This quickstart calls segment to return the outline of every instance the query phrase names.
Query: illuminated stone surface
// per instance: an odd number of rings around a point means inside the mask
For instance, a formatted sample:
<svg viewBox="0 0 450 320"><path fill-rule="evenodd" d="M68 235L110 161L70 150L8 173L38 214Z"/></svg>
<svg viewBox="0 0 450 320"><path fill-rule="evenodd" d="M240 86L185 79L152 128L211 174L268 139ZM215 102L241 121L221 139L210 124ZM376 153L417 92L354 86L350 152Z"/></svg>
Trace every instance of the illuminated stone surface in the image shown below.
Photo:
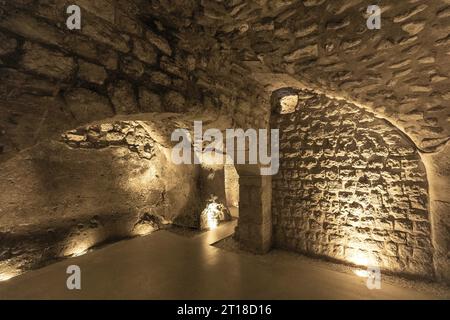
<svg viewBox="0 0 450 320"><path fill-rule="evenodd" d="M389 123L354 105L309 92L310 98L303 100L294 114L274 116L274 124L281 129L280 146L280 173L274 177L273 210L276 246L287 248L365 265L375 264L386 270L428 276L433 273L431 234L428 198L428 185L425 168L415 147L401 132Z"/></svg>
<svg viewBox="0 0 450 320"><path fill-rule="evenodd" d="M7 192L0 216L5 220L16 215L17 208L9 209L9 200L22 198L21 183L31 186L42 183L42 175L29 173L53 165L49 157L35 156L47 150L66 164L80 160L61 146L52 149L63 133L123 114L136 115L135 121L142 119L141 113L166 112L189 115L200 121L205 114L226 115L231 127L264 128L269 126L272 92L281 88L316 90L299 96L298 111L289 114L306 126L299 131L289 123L280 129L292 132L290 161L307 170L323 169L310 181L293 182L297 173L289 173L284 182L299 192L291 201L312 206L319 200L322 219L294 228L288 227L280 237L301 239L314 238L291 246L353 262L367 261L357 244L368 237L363 246L372 248L387 269L420 275L428 274L450 282L448 248L450 243L448 210L450 177L448 156L450 93L450 2L441 0L393 2L382 6L382 28L370 31L366 27L366 3L357 0L263 1L162 1L122 0L79 1L84 13L81 32L70 32L65 26L65 9L71 1L47 1L4 1L0 3L0 166L2 174L0 184ZM72 152L86 152L86 159L118 147L126 152L120 161L150 161L139 148L146 144L136 144L137 152L120 133L113 130L99 136L70 132L64 147L76 146ZM336 200L349 206L339 206L340 214L351 218L337 221L341 235L326 239L330 245L359 230L354 252L323 246L323 239L307 232L331 227L326 218ZM52 176L47 185L33 191L40 202L28 201L28 210L63 206L62 196L45 196L48 185L58 187L58 178ZM196 189L207 198L211 189L225 202L224 181L205 179L211 173L201 168ZM320 103L314 107L311 103L316 94L325 94L339 106L348 104L359 118L341 117L342 107L334 114ZM75 229L79 219L66 221L61 213L48 209L37 214ZM33 227L33 222L19 222L12 218L5 237L13 237L23 225ZM320 137L338 129L340 139L313 148ZM109 217L115 210L100 210L94 205L89 215ZM6 261L16 254L13 245L0 253L0 261ZM91 188L90 194L103 200L103 192L112 186L105 182L104 188ZM46 247L39 239L49 239L43 227L35 239L36 247ZM270 234L269 223L249 241ZM250 219L258 219L271 213L254 210ZM183 225L194 225L198 216L187 215ZM296 105L295 99L283 104L287 112L292 112ZM67 203L66 212L78 212L76 201ZM365 199L352 199L374 191L382 193ZM367 217L369 204L374 205L374 214ZM103 167L102 163L93 163L87 172L98 166ZM137 215L124 223L136 224ZM392 125L376 120L375 116L389 121ZM299 149L306 140L312 145ZM306 190L321 190L320 198L317 194ZM105 155L99 162L109 162ZM315 120L316 112L324 116ZM109 184L118 177L109 177ZM325 191L333 193L324 198ZM310 115L301 109L306 106ZM379 234L373 230L387 231Z"/></svg>

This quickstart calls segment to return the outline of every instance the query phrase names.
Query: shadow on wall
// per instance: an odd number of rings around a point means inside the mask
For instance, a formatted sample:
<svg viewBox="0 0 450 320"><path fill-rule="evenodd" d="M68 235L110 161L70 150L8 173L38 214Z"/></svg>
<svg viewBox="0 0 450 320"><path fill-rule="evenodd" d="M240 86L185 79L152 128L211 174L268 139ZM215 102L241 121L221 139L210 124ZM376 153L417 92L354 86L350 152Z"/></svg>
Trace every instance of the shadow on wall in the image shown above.
<svg viewBox="0 0 450 320"><path fill-rule="evenodd" d="M108 241L149 233L172 221L181 215L192 216L198 215L200 208L198 189L199 168L193 165L176 166L171 163L170 149L158 143L138 123L120 121L89 126L71 131L63 136L63 142L53 142L40 144L3 163L0 175L0 201L2 205L0 213L0 278L6 279L28 269L39 267L52 259L81 254L93 246Z"/></svg>
<svg viewBox="0 0 450 320"><path fill-rule="evenodd" d="M276 246L310 254L324 256L358 265L376 265L387 271L424 277L433 277L433 253L429 212L428 182L425 169L417 149L400 131L389 123L354 105L328 98L310 91L300 91L293 111L272 116L272 126L280 129L280 172L274 177L272 205L274 224L274 238Z"/></svg>

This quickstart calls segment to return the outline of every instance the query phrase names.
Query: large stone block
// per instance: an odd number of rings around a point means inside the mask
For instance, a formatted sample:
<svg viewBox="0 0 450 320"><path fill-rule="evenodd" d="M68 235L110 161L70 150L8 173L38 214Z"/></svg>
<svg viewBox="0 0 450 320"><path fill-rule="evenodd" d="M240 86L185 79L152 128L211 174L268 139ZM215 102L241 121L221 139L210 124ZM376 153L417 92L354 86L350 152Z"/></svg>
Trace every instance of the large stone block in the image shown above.
<svg viewBox="0 0 450 320"><path fill-rule="evenodd" d="M163 105L165 110L169 112L173 112L178 113L186 111L186 101L184 97L179 93L175 91L168 91L163 97Z"/></svg>
<svg viewBox="0 0 450 320"><path fill-rule="evenodd" d="M100 85L102 85L105 81L108 75L107 74L104 68L104 67L94 64L85 61L79 60L79 77L84 80L93 83Z"/></svg>
<svg viewBox="0 0 450 320"><path fill-rule="evenodd" d="M272 244L272 222L266 224L254 226L246 224L238 226L238 235L237 235L239 243L241 249L250 251L259 254L264 254L268 252L271 248Z"/></svg>
<svg viewBox="0 0 450 320"><path fill-rule="evenodd" d="M187 80L187 75L182 68L182 67L177 64L167 57L163 56L164 57L161 57L160 65L161 69L168 73L176 76L182 79Z"/></svg>
<svg viewBox="0 0 450 320"><path fill-rule="evenodd" d="M54 45L61 45L64 39L64 35L61 31L54 27L37 19L34 17L26 13L14 13L0 20L0 26L27 39L34 40Z"/></svg>
<svg viewBox="0 0 450 320"><path fill-rule="evenodd" d="M251 175L242 175L245 173L241 167L238 171L240 175L239 180L239 216L238 235L240 246L244 249L259 253L264 253L271 249L272 243L272 191L271 176Z"/></svg>
<svg viewBox="0 0 450 320"><path fill-rule="evenodd" d="M107 98L87 89L79 88L75 88L65 93L65 100L71 112L77 121L81 123L85 123L107 118L113 116L113 111L111 106Z"/></svg>
<svg viewBox="0 0 450 320"><path fill-rule="evenodd" d="M166 74L162 72L156 71L152 71L150 74L150 80L152 83L160 86L169 87L172 85L172 81L170 77Z"/></svg>
<svg viewBox="0 0 450 320"><path fill-rule="evenodd" d="M170 45L167 40L160 36L149 30L147 30L145 35L146 35L147 40L160 50L160 51L169 56L173 55L172 54L172 49Z"/></svg>
<svg viewBox="0 0 450 320"><path fill-rule="evenodd" d="M156 51L153 46L152 46L146 41L139 39L135 38L133 41L133 51L134 55L144 62L151 65L155 64L157 60L157 55Z"/></svg>
<svg viewBox="0 0 450 320"><path fill-rule="evenodd" d="M123 35L110 24L99 19L95 19L94 17L90 17L85 15L84 20L83 26L81 29L82 34L86 35L96 41L107 45L122 53L126 53L130 51L130 46L127 37Z"/></svg>
<svg viewBox="0 0 450 320"><path fill-rule="evenodd" d="M296 61L302 59L316 57L318 56L318 45L316 44L317 45L312 45L300 48L287 55L284 57L285 61L290 62Z"/></svg>
<svg viewBox="0 0 450 320"><path fill-rule="evenodd" d="M118 29L123 30L123 31L134 35L141 36L143 33L143 26L142 26L140 21L135 17L120 10L116 10L115 23L116 24Z"/></svg>
<svg viewBox="0 0 450 320"><path fill-rule="evenodd" d="M124 114L137 113L139 109L138 108L137 102L134 89L132 85L126 81L122 80L113 85L110 85L108 89L111 101L112 101L116 113L120 114Z"/></svg>
<svg viewBox="0 0 450 320"><path fill-rule="evenodd" d="M95 15L111 23L115 23L115 4L113 0L78 0L77 3L78 5L94 15Z"/></svg>
<svg viewBox="0 0 450 320"><path fill-rule="evenodd" d="M141 77L144 73L145 71L145 67L143 63L136 59L130 56L126 56L121 59L121 63L120 64L122 72L131 77L137 79Z"/></svg>
<svg viewBox="0 0 450 320"><path fill-rule="evenodd" d="M20 61L21 66L27 70L53 78L63 80L67 80L72 76L76 66L73 58L69 57L58 51L47 49L35 43L27 42L24 46L24 53Z"/></svg>
<svg viewBox="0 0 450 320"><path fill-rule="evenodd" d="M8 68L1 68L0 71L0 94L5 97L7 96L11 97L17 95L25 93L40 95L56 95L59 90L59 86L55 82L48 80L42 79L38 77L21 72L14 69Z"/></svg>
<svg viewBox="0 0 450 320"><path fill-rule="evenodd" d="M157 94L144 87L140 87L139 90L139 100L140 110L143 112L162 112L163 110L160 96Z"/></svg>

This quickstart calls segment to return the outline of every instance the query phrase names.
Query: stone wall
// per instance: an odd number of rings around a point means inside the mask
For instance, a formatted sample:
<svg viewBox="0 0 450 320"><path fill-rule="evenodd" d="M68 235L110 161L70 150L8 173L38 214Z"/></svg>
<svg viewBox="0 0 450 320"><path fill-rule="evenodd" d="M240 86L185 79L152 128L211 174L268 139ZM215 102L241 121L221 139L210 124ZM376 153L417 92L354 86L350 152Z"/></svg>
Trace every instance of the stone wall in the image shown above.
<svg viewBox="0 0 450 320"><path fill-rule="evenodd" d="M176 166L170 160L170 148L164 146L145 127L149 122L123 121L101 123L69 131L62 136L62 142L42 143L3 163L0 175L0 204L0 276L20 273L31 268L38 267L52 260L82 253L90 248L105 242L147 234L177 220L198 222L201 209L201 196L198 189L199 167L192 165Z"/></svg>
<svg viewBox="0 0 450 320"><path fill-rule="evenodd" d="M136 121L116 121L112 123L105 123L95 124L68 131L62 135L62 140L69 146L73 148L92 149L101 149L113 146L120 147L124 147L133 152L135 152L142 158L150 160L154 157L154 146L155 142L142 124Z"/></svg>
<svg viewBox="0 0 450 320"><path fill-rule="evenodd" d="M441 277L448 279L448 258L449 238L448 197L449 165L445 144L449 139L449 73L450 45L448 32L450 4L447 0L429 0L426 4L413 0L382 4L382 27L379 31L366 29L367 3L360 0L306 1L284 0L265 1L247 0L226 1L162 0L78 0L82 13L82 30L68 30L66 7L74 3L66 0L0 0L0 169L3 173L0 183L4 186L14 185L18 197L22 192L19 186L34 158L44 168L53 164L50 158L38 156L47 147L70 160L64 148L51 149L62 133L89 123L126 114L143 114L154 112L191 113L197 121L207 114L226 115L231 121L231 127L267 128L270 112L269 95L276 88L283 87L286 79L293 79L305 87L354 102L359 114L367 114L362 108L388 119L412 139L413 144L397 131L401 143L427 153L426 164L430 183L430 207L434 229L433 241L436 251L434 262ZM396 245L382 250L398 251L401 257L413 257L406 261L385 263L396 267L405 263L411 273L422 273L420 263L430 252L422 242L413 248L411 236L429 220L402 216L403 212L388 216L388 224L403 238L391 240ZM154 160L144 145L129 144L113 130L108 137L119 141L89 140L71 141L81 153L106 153L118 148L145 162ZM413 188L409 185L411 176L405 170L423 172L385 162L393 178L381 177L386 180L401 178L407 185L401 187L404 197L429 198L423 180ZM219 187L209 179L211 171L202 171L200 187ZM390 143L384 135L370 142L391 150L397 142ZM413 201L412 211L428 206L427 202ZM29 175L37 180L26 180L29 185L42 183L41 176ZM419 161L416 150L403 161ZM382 212L391 214L392 203L387 201ZM375 121L378 131L392 126ZM45 197L45 188L36 189L37 197ZM412 225L413 232L401 231L403 218L407 229ZM383 190L393 197L402 197L397 191ZM73 139L85 139L75 131ZM357 175L368 169L356 168ZM316 131L315 121L308 127ZM366 119L358 124L366 126ZM24 166L19 171L15 164Z"/></svg>
<svg viewBox="0 0 450 320"><path fill-rule="evenodd" d="M411 137L421 149L430 151L449 140L450 82L450 2L446 0L365 1L361 0L273 0L269 1L251 0L230 1L203 1L205 9L198 19L206 26L216 30L217 36L229 42L231 51L238 51L242 60L260 62L273 73L289 75L304 83L307 88L317 89L331 96L344 98L388 118ZM381 29L367 29L368 5L378 5L381 10ZM253 73L260 72L259 68L251 68Z"/></svg>
<svg viewBox="0 0 450 320"><path fill-rule="evenodd" d="M221 45L215 37L193 21L195 12L200 10L199 4L185 2L178 7L156 1L126 0L120 1L102 0L77 2L81 8L81 30L69 30L66 26L66 8L73 3L65 0L47 0L43 1L26 0L22 1L0 1L0 162L44 139L58 136L62 132L90 122L122 114L154 112L169 112L182 113L195 110L208 110L229 115L240 126L266 126L268 114L264 104L265 94L248 76L248 70L240 66L226 48Z"/></svg>
<svg viewBox="0 0 450 320"><path fill-rule="evenodd" d="M354 105L307 91L300 91L298 108L294 113L274 115L272 126L280 129L280 171L273 181L273 197L274 241L276 246L362 265L378 265L385 270L401 273L433 277L433 253L429 213L428 184L425 168L413 143L405 137L403 133L389 123Z"/></svg>
<svg viewBox="0 0 450 320"><path fill-rule="evenodd" d="M165 221L196 227L206 197L213 191L223 198L223 168L214 168L215 180L208 180L212 171L186 166L173 167L168 154L171 146L162 140L170 139L171 130L179 127L166 118L158 118L157 114L191 114L191 121L183 127L191 127L194 120L204 120L209 115L216 119L225 114L230 127L267 126L268 113L265 91L248 77L248 72L214 35L195 21L194 15L202 9L197 1L177 1L176 5L163 1L125 0L81 0L76 2L81 8L81 30L69 30L66 26L66 8L75 3L65 0L33 0L5 1L0 2L0 204L0 241L0 277L8 270L24 270L38 266L49 259L65 256L108 240L136 234L157 216ZM149 137L135 121L153 119L153 132ZM131 121L116 123L117 118L135 115Z"/></svg>

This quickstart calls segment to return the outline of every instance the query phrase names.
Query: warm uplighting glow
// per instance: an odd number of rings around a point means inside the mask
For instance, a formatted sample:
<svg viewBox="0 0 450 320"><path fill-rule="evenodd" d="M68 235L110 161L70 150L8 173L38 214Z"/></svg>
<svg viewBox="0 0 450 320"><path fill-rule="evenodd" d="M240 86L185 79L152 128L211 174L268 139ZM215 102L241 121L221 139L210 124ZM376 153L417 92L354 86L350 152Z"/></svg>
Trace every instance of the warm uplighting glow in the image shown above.
<svg viewBox="0 0 450 320"><path fill-rule="evenodd" d="M157 178L159 169L153 165L148 167L144 169L146 170L141 169L131 170L125 184L124 184L123 188L134 192L140 192L147 187L148 187L149 183L156 184L160 183Z"/></svg>
<svg viewBox="0 0 450 320"><path fill-rule="evenodd" d="M76 252L70 256L75 257L81 256L89 252L89 250L83 250L85 251Z"/></svg>
<svg viewBox="0 0 450 320"><path fill-rule="evenodd" d="M8 274L0 274L0 282L6 281L14 277L16 275Z"/></svg>
<svg viewBox="0 0 450 320"><path fill-rule="evenodd" d="M65 251L64 256L69 257L78 257L83 255L89 252L91 250L89 250L92 245L90 242L86 241L81 241L83 242L78 243L74 246L69 248Z"/></svg>
<svg viewBox="0 0 450 320"><path fill-rule="evenodd" d="M21 273L18 271L7 271L9 272L4 272L0 273L0 282L7 281L19 275Z"/></svg>
<svg viewBox="0 0 450 320"><path fill-rule="evenodd" d="M349 258L349 261L357 265L366 266L368 266L369 262L369 259L365 256L361 254L355 254Z"/></svg>
<svg viewBox="0 0 450 320"><path fill-rule="evenodd" d="M369 277L369 272L367 270L357 269L358 270L354 270L354 272L357 276L365 278Z"/></svg>
<svg viewBox="0 0 450 320"><path fill-rule="evenodd" d="M365 267L369 266L373 266L377 265L377 262L375 258L369 253L365 251L361 250L356 250L358 251L353 251L347 255L346 259L350 262L358 266L365 266Z"/></svg>
<svg viewBox="0 0 450 320"><path fill-rule="evenodd" d="M144 236L150 234L156 230L156 228L152 225L148 223L146 224L142 224L136 225L134 229L133 230L133 234L136 236Z"/></svg>
<svg viewBox="0 0 450 320"><path fill-rule="evenodd" d="M214 213L208 211L207 219L208 223L208 228L212 230L216 229L218 227L218 223L217 219L214 218Z"/></svg>
<svg viewBox="0 0 450 320"><path fill-rule="evenodd" d="M205 207L200 216L200 221L199 226L201 230L207 230L205 229L213 230L217 228L221 221L229 221L232 219L229 211L224 204L218 201L218 197L212 194L211 194L209 199Z"/></svg>
<svg viewBox="0 0 450 320"><path fill-rule="evenodd" d="M218 204L214 202L210 203L209 203L207 207L205 209L207 220L207 225L210 230L213 230L217 228L219 223L218 218L217 219L219 210L220 211L218 207Z"/></svg>
<svg viewBox="0 0 450 320"><path fill-rule="evenodd" d="M63 252L63 257L78 257L84 255L89 252L90 252L92 247L101 242L102 238L95 229L90 229L92 230L87 230L80 235L77 235L73 237L66 239L66 243L65 248Z"/></svg>

